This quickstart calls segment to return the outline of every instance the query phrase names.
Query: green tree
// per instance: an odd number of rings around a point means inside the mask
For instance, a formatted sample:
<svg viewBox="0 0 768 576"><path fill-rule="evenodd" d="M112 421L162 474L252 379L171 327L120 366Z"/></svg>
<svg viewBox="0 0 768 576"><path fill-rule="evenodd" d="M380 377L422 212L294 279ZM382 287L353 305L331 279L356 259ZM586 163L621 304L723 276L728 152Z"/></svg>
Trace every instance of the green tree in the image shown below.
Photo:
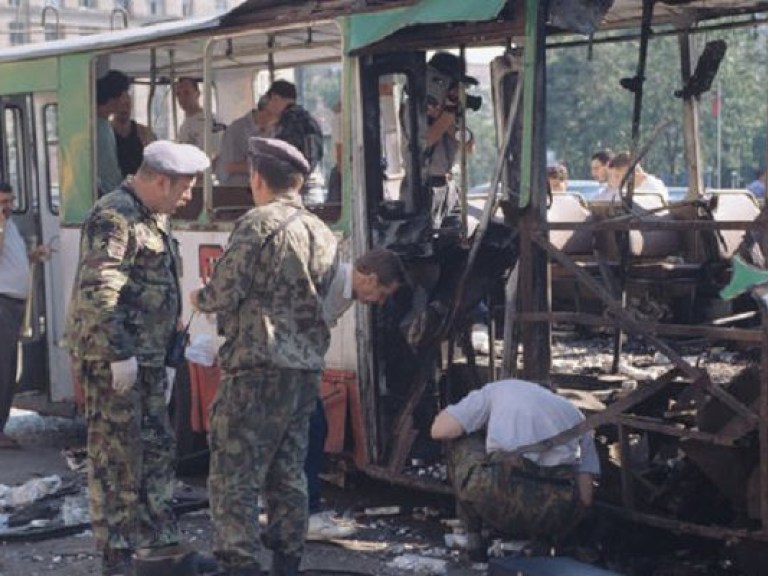
<svg viewBox="0 0 768 576"><path fill-rule="evenodd" d="M592 47L591 54L587 47L559 48L548 51L547 106L547 145L568 167L572 178L589 178L589 158L596 149L607 148L617 150L630 148L633 95L618 84L622 78L635 76L639 43L633 41L613 44L599 44ZM743 177L755 167L764 163L764 139L767 131L765 86L768 81L767 28L739 29L714 33L700 41L723 38L729 45L716 81L722 85L721 119L724 171L737 170ZM682 101L673 95L681 86L679 47L676 36L654 38L649 46L641 121L640 140L644 144L655 125L670 118L674 122L656 141L643 161L646 169L662 176L668 184L686 181L682 119ZM700 124L701 142L705 166L716 166L716 146L717 118L711 115L712 92L701 98Z"/></svg>

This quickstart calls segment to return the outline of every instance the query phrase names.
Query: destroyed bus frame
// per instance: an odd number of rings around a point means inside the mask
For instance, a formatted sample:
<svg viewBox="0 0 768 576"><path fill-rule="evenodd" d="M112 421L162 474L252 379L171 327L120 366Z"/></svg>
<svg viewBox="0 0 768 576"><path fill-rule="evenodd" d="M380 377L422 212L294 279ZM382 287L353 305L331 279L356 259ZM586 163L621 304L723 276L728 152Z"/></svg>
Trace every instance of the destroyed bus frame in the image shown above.
<svg viewBox="0 0 768 576"><path fill-rule="evenodd" d="M759 447L768 445L768 411L766 330L665 325L640 319L604 281L613 274L598 252L589 275L586 266L551 241L558 231L619 232L683 230L689 233L744 230L749 222L715 221L681 209L680 218L652 218L653 212L632 209L631 193L627 199L628 215L581 222L547 222L544 141L546 44L602 21L591 37L597 42L604 31L641 29L637 78L641 78L652 22L659 33L680 35L683 60L690 59L688 38L707 28L709 19L732 17L728 25L747 25L750 16L767 8L766 3L723 2L699 12L695 3L660 3L618 0L606 15L599 11L582 19L583 1L550 15L547 2L490 0L460 3L424 0L409 2L369 2L370 13L353 13L352 2L245 3L224 16L0 51L0 96L3 106L3 169L26 195L17 207L24 228L58 249L38 277L25 347L35 366L24 365L43 392L18 399L45 409L74 400L75 392L62 339L65 308L74 273L80 225L95 196L94 85L100 61L130 71L146 86L148 111L156 90L184 74L202 77L205 111L210 116L218 74L250 66L273 75L304 62L337 62L341 69L341 204L316 206L335 224L345 256L351 259L374 245L400 250L414 282L385 306L370 310L359 306L335 328L322 389L331 428L326 448L340 464L389 481L449 494L446 483L430 481L407 469L424 447L429 420L439 407L489 378L516 374L517 332L522 346L522 378L551 384L550 329L558 321L605 325L606 319L582 313L553 312L549 300L551 263L555 263L601 299L611 314L619 357L622 329L640 334L675 364L673 370L591 416L566 437L586 429L611 429L624 455L636 431L673 439L681 445L702 444L697 462L706 469L713 446L735 451L747 470L736 487L714 483L747 510L746 494L754 494L753 527L696 524L655 510L640 498L638 474L628 462L617 468L618 498L600 505L649 524L715 538L768 540L768 458ZM511 48L498 61L493 90L499 154L489 196L470 236L470 203L462 193L459 212L435 226L423 163L426 51L494 45ZM248 190L220 190L207 173L192 202L174 221L184 258L183 287L186 293L207 277L236 217L248 208ZM682 335L745 341L762 347L758 397L749 405L712 382L705 370L690 365L661 335ZM507 284L491 306L504 304L504 354L499 368L492 350L489 370L480 376L466 348L469 369L462 371L454 361L471 306L501 284ZM206 428L205 409L218 381L216 371L191 364L179 373L176 391L176 423L182 450L192 451ZM726 434L705 431L636 411L650 399L669 401L683 397L711 396L737 417ZM697 149L695 97L684 99L684 120L692 202L702 191ZM639 140L643 89L637 89L631 148L636 159L642 157L644 143ZM212 322L197 318L192 333L214 333ZM49 104L57 104L59 122L47 126ZM504 222L494 218L497 197L503 197ZM623 253L621 270L632 270L631 254ZM401 149L403 130L412 136ZM227 90L216 95L226 107ZM212 134L205 134L206 148L210 149Z"/></svg>
<svg viewBox="0 0 768 576"><path fill-rule="evenodd" d="M540 450L593 428L616 440L619 464L608 462L606 480L616 492L599 505L631 519L674 531L725 540L768 541L768 381L765 324L751 329L724 327L725 319L711 325L678 325L649 320L627 305L625 295L632 281L664 283L663 290L698 290L703 268L724 268L757 213L756 206L739 216L732 210L749 196L735 191L704 191L697 119L698 97L712 67L696 71L692 38L708 30L765 24L766 3L710 3L616 2L601 22L600 2L593 2L596 30L587 42L639 40L637 74L626 82L634 97L631 150L634 163L642 159L663 126L652 131L648 141L641 141L642 91L649 39L663 34L679 37L681 63L681 103L690 189L685 201L667 206L646 206L640 193L634 202L631 182L620 206L610 206L602 218L552 220L547 207L545 130L546 47L557 44L564 27L584 31L586 2L558 3L561 13L548 12L548 3L531 1L512 5L500 6L497 20L480 17L476 6L468 7L457 21L436 23L421 10L391 18L409 24L352 52L361 55L364 105L368 75L407 72L412 51L517 42L522 48L522 62L509 82L494 83L500 156L478 228L467 251L465 268L454 280L447 300L437 296L421 318L434 338L418 341L415 369L405 375L397 368L387 373L385 353L371 369L380 377L376 390L363 390L366 420L380 424L366 471L381 478L427 489L422 470L407 468L423 461L420 443L428 434L431 411L423 409L425 402L441 406L490 378L513 375L552 385L558 379L551 372L551 326L562 322L611 328L615 331L614 370L619 361L623 331L639 336L670 360L674 368L588 418L583 425L529 449ZM483 252L481 245L499 249L498 228L492 220L497 198L502 198L506 224L519 233L519 264L505 277L504 352L501 367L497 369L491 347L490 369L482 375L472 370L472 350L466 350L471 374L452 372L455 346L469 325L460 319ZM639 436L656 445L655 458L663 453L657 445L672 449L704 478L713 494L729 502L731 519L690 519L653 504L671 487L649 481L631 460L631 441ZM747 371L727 386L714 382L706 370L691 364L667 338L679 336L744 343L759 347L762 359L759 372ZM552 311L551 280L556 267L601 302L606 315ZM632 251L632 240L647 234L673 233L691 240L690 260L672 264L659 254ZM581 234L625 237L614 264L593 240L588 261L569 253L560 236ZM366 144L368 210L375 214L382 195L376 132L371 132ZM389 417L382 418L382 396L375 393L395 386L405 380ZM374 330L374 349L381 350L397 330ZM703 238L716 247L714 256L701 248ZM391 237L371 227L374 242ZM376 315L384 329L390 319L380 311ZM522 350L522 371L517 370L518 343ZM764 314L764 301L756 294L757 308ZM638 261L640 256L656 256L656 262ZM482 234L489 231L496 237L485 243ZM443 319L429 322L433 311ZM442 230L433 237L439 244Z"/></svg>

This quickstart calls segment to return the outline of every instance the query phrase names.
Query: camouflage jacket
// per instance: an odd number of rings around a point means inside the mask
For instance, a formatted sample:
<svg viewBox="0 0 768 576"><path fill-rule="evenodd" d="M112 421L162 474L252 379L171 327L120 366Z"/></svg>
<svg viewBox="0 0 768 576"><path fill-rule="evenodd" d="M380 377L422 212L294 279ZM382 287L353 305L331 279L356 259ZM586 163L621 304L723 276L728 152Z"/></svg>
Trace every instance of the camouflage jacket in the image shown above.
<svg viewBox="0 0 768 576"><path fill-rule="evenodd" d="M75 355L82 359L114 361L136 356L140 364L163 367L167 346L178 321L181 303L178 276L178 250L170 232L168 218L151 212L138 198L129 187L125 185L100 199L91 210L83 226L80 247L80 259L68 313L66 342Z"/></svg>
<svg viewBox="0 0 768 576"><path fill-rule="evenodd" d="M325 224L315 216L303 210L299 194L292 193L278 197L274 202L254 208L239 219L209 282L198 294L199 308L205 312L216 312L225 341L219 353L220 363L225 371L234 372L267 366L313 370L322 369L331 334L322 317L322 303L334 273L336 246L335 236Z"/></svg>
<svg viewBox="0 0 768 576"><path fill-rule="evenodd" d="M310 165L310 173L319 164L323 156L323 137L321 129L317 121L302 107L296 104L292 104L283 110L275 129L274 137L285 141L296 147L305 157Z"/></svg>

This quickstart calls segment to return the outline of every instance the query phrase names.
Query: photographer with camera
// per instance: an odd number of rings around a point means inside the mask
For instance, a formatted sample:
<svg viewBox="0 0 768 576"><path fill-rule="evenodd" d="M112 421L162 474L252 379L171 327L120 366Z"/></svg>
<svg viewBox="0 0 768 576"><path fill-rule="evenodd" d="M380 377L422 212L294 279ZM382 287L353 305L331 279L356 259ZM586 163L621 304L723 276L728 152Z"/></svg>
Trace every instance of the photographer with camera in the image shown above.
<svg viewBox="0 0 768 576"><path fill-rule="evenodd" d="M426 162L429 187L444 187L450 179L450 175L463 139L466 150L470 152L475 141L468 128L463 138L459 128L459 120L464 112L460 100L460 84L469 85L477 85L478 81L474 78L466 75L464 62L456 55L446 52L437 52L429 60L427 68L427 97L426 101L427 129L427 157ZM465 96L465 107L476 112L480 107L483 100L478 96Z"/></svg>

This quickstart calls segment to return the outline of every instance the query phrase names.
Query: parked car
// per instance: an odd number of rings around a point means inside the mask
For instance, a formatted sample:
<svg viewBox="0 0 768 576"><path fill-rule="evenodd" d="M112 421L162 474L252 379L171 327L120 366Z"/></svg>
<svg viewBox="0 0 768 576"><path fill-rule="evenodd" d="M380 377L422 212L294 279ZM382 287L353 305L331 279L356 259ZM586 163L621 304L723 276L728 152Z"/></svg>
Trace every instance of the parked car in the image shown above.
<svg viewBox="0 0 768 576"><path fill-rule="evenodd" d="M567 188L569 192L575 192L579 194L587 201L589 201L598 195L603 186L599 182L592 180L568 180L568 184Z"/></svg>

